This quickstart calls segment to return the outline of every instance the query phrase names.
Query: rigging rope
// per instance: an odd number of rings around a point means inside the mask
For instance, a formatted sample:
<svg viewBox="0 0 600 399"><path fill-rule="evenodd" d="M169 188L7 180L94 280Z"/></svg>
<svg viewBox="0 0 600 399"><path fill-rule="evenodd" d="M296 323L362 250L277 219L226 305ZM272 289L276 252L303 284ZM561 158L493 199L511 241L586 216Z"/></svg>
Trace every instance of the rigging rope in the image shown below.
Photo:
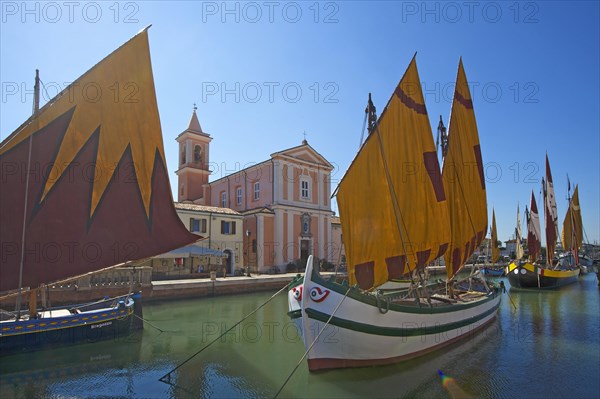
<svg viewBox="0 0 600 399"><path fill-rule="evenodd" d="M363 122L363 126L362 128L360 141L359 146L359 151L363 144L364 134L365 132L368 115L368 112L365 112L365 116Z"/></svg>
<svg viewBox="0 0 600 399"><path fill-rule="evenodd" d="M174 333L182 331L180 330L163 330L160 328L154 325L147 320L133 313L133 316L136 317L146 323L160 332L160 333L167 332Z"/></svg>
<svg viewBox="0 0 600 399"><path fill-rule="evenodd" d="M274 294L266 301L251 312L245 316L231 327L216 338L210 342L187 359L181 363L159 379L159 381L163 382L170 385L175 386L171 382L171 374L177 370L195 357L214 343L249 317L255 313L269 302L276 296L290 286L287 284Z"/></svg>

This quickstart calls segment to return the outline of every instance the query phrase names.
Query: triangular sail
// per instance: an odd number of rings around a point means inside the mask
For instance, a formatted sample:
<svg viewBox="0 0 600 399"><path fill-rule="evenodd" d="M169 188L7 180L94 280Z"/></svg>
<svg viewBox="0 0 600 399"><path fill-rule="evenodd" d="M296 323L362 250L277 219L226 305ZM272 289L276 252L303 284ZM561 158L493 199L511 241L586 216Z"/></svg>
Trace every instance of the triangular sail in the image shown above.
<svg viewBox="0 0 600 399"><path fill-rule="evenodd" d="M546 154L546 179L543 183L544 202L545 220L545 230L547 254L547 265L552 265L552 262L558 236L558 216L556 202L552 177L548 157Z"/></svg>
<svg viewBox="0 0 600 399"><path fill-rule="evenodd" d="M533 190L531 196L530 208L527 221L528 234L527 241L530 262L534 263L539 259L541 255L541 231L539 213Z"/></svg>
<svg viewBox="0 0 600 399"><path fill-rule="evenodd" d="M481 243L486 233L488 224L486 192L482 158L475 116L469 87L461 60L459 66L449 126L447 155L444 161L442 177L448 200L450 217L451 235L450 247L445 255L445 260L448 278L452 278L463 266Z"/></svg>
<svg viewBox="0 0 600 399"><path fill-rule="evenodd" d="M416 268L423 268L430 262L444 254L449 242L448 211L436 152L414 57L373 131L367 139L339 185L337 198L347 259L350 284L358 283L361 288L369 289L394 278L400 278Z"/></svg>
<svg viewBox="0 0 600 399"><path fill-rule="evenodd" d="M492 220L491 245L491 261L494 265L498 261L500 254L500 250L497 244L498 240L496 225L495 214L494 210L493 209Z"/></svg>
<svg viewBox="0 0 600 399"><path fill-rule="evenodd" d="M515 231L515 256L516 260L519 260L523 258L524 254L524 250L522 244L522 234L519 205L517 208L517 223Z"/></svg>
<svg viewBox="0 0 600 399"><path fill-rule="evenodd" d="M578 195L578 187L576 184L573 196L569 204L569 207L564 219L562 237L563 248L567 251L578 251L581 247L583 236L582 218Z"/></svg>
<svg viewBox="0 0 600 399"><path fill-rule="evenodd" d="M200 238L186 231L174 210L167 170L149 52L148 33L145 29L88 71L62 92L0 144L0 169L4 171L0 199L1 241L2 249L0 291L18 288L20 263L24 262L22 286L32 287L122 263L163 253L194 241ZM32 161L27 167L30 152Z"/></svg>

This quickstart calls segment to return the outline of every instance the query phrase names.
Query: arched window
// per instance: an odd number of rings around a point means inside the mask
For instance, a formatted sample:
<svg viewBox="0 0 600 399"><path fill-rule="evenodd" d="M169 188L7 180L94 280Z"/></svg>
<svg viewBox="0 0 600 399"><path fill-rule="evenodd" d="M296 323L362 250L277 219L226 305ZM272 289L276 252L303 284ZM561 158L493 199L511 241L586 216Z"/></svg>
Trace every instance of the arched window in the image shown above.
<svg viewBox="0 0 600 399"><path fill-rule="evenodd" d="M201 147L200 145L196 145L194 148L194 163L201 163L202 161L202 152Z"/></svg>
<svg viewBox="0 0 600 399"><path fill-rule="evenodd" d="M186 163L186 149L184 144L181 148L181 163L182 165Z"/></svg>

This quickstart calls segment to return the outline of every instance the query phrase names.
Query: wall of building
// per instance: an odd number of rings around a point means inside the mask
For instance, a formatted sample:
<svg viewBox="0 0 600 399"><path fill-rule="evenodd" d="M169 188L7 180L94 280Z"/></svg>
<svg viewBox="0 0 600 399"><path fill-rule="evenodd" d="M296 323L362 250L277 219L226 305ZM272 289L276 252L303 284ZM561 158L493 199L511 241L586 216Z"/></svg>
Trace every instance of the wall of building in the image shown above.
<svg viewBox="0 0 600 399"><path fill-rule="evenodd" d="M205 237L205 239L196 243L196 245L222 251L230 251L232 255L232 269L230 274L234 274L236 270L244 266L243 249L243 239L244 235L243 222L243 217L240 215L232 215L215 212L203 211L193 211L177 209L177 214L185 225L189 230L191 219L206 220L206 232L201 231L195 234ZM192 266L193 270L197 270L197 266L202 265L206 269L211 265L220 265L223 261L218 257L212 256L201 259L195 259ZM235 234L222 234L221 222L232 223L236 223Z"/></svg>

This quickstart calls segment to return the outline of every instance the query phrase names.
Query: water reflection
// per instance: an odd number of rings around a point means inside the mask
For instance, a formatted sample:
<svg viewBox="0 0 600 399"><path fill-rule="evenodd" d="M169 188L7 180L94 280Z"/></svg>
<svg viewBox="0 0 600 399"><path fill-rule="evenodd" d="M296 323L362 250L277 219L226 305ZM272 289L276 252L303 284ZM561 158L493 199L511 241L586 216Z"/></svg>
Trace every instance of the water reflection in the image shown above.
<svg viewBox="0 0 600 399"><path fill-rule="evenodd" d="M305 351L292 323L288 320L286 298L281 295L172 374L172 385L159 382L160 378L187 359L271 296L272 292L225 297L147 304L144 316L165 333L147 325L144 331L122 339L5 357L0 361L0 397L32 398L81 397L166 398L256 398L271 397L277 392ZM579 283L554 291L509 291L516 310L505 295L496 319L485 329L458 344L411 361L390 366L308 373L305 360L281 393L281 397L347 398L352 397L448 397L437 373L438 368L453 377L462 390L473 397L599 397L600 381L584 377L600 375L600 308L599 292L594 275L587 275ZM564 378L565 373L583 378Z"/></svg>

